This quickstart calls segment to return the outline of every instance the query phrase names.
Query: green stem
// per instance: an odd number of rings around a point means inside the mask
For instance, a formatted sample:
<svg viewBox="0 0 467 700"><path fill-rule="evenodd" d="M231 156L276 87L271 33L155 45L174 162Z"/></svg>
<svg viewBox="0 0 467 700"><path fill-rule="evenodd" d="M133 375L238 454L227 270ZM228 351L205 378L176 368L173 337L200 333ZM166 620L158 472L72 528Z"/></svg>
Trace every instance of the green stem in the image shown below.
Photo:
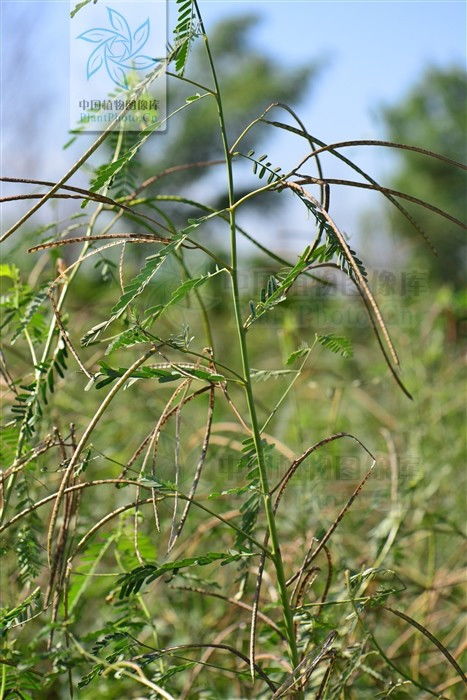
<svg viewBox="0 0 467 700"><path fill-rule="evenodd" d="M246 396L257 460L264 505L272 551L272 558L276 572L278 590L281 602L291 662L294 669L298 664L299 659L295 635L292 610L289 601L278 533L269 488L266 464L256 410L251 380L246 335L242 320L240 299L238 283L237 254L234 184L232 164L232 157L228 146L226 126L220 89L209 43L196 0L194 3L198 16L215 87L221 136L226 160L228 186L231 264L230 274L232 286L232 295L236 325L239 342Z"/></svg>
<svg viewBox="0 0 467 700"><path fill-rule="evenodd" d="M0 688L0 700L2 700L5 696L6 681L7 675L7 670L6 665L4 662L2 665L1 679Z"/></svg>
<svg viewBox="0 0 467 700"><path fill-rule="evenodd" d="M316 342L315 340L312 347L307 350L305 357L298 370L295 376L282 394L269 415L262 427L261 432L265 431L268 425L287 396L290 392L296 382L301 375L303 369L314 346Z"/></svg>

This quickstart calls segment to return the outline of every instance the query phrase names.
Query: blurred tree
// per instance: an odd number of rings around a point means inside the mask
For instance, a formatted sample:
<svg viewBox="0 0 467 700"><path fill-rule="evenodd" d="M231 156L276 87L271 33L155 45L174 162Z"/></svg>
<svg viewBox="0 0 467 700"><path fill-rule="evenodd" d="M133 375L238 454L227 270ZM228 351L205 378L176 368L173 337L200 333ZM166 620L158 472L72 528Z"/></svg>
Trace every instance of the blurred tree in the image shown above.
<svg viewBox="0 0 467 700"><path fill-rule="evenodd" d="M430 68L404 99L397 105L384 109L382 115L387 128L390 140L424 147L459 161L465 162L467 154L466 130L467 126L467 76L462 68L453 67L448 69ZM466 173L437 160L406 151L397 151L400 166L391 184L395 189L415 195L447 211L459 219L466 221ZM394 229L404 237L409 236L417 244L415 257L427 266L435 280L458 289L464 284L467 265L467 243L465 231L421 208L404 204L431 239L438 253L437 257L421 242L415 240L412 226L396 213L392 215Z"/></svg>

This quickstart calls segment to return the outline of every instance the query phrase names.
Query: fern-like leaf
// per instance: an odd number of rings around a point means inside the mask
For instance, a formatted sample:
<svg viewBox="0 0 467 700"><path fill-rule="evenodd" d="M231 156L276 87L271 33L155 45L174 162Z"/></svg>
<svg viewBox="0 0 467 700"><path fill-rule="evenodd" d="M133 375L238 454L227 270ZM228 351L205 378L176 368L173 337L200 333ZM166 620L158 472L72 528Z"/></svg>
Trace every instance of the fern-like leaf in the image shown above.
<svg viewBox="0 0 467 700"><path fill-rule="evenodd" d="M334 353L339 354L343 357L346 358L352 357L353 353L351 341L345 337L332 334L326 335L316 335L316 340L324 347L330 350Z"/></svg>
<svg viewBox="0 0 467 700"><path fill-rule="evenodd" d="M13 335L11 341L13 345L18 338L29 325L33 316L38 310L42 304L47 298L47 292L43 289L36 293L32 298L27 305L19 325Z"/></svg>
<svg viewBox="0 0 467 700"><path fill-rule="evenodd" d="M195 566L204 566L219 561L225 564L236 561L247 554L238 552L228 553L210 552L204 555L168 562L160 566L148 565L141 566L122 576L118 581L121 585L120 599L138 592L144 584L149 584L161 576L166 573L176 574L179 569Z"/></svg>
<svg viewBox="0 0 467 700"><path fill-rule="evenodd" d="M198 379L210 382L218 382L225 381L225 377L221 375L189 363L183 363L173 364L167 363L163 365L146 366L134 371L131 376L130 381L137 379L144 379L157 378L160 383L165 383L177 380L187 376ZM127 372L127 368L121 368L115 369L101 361L101 371L92 379L96 389L102 388L122 376Z"/></svg>
<svg viewBox="0 0 467 700"><path fill-rule="evenodd" d="M251 379L256 382L262 382L267 381L270 379L278 379L291 374L296 374L295 370L286 369L270 370L267 369L261 370L251 368L250 373Z"/></svg>
<svg viewBox="0 0 467 700"><path fill-rule="evenodd" d="M238 152L233 155L241 156L249 160L253 163L253 171L261 180L268 173L267 183L271 184L280 180L282 171L281 167L272 167L272 162L268 160L268 154L263 154L258 157L255 157L255 150L250 150L246 155Z"/></svg>
<svg viewBox="0 0 467 700"><path fill-rule="evenodd" d="M22 624L42 609L42 596L40 588L38 587L19 604L13 609L6 609L0 610L0 632L3 633L12 626Z"/></svg>
<svg viewBox="0 0 467 700"><path fill-rule="evenodd" d="M161 316L172 306L179 304L190 292L194 291L220 273L227 270L223 268L217 270L214 272L195 278L188 279L172 292L170 299L164 304L158 305L150 308L147 313L147 317L145 322L152 323Z"/></svg>
<svg viewBox="0 0 467 700"><path fill-rule="evenodd" d="M177 23L174 32L176 45L175 64L176 70L179 75L183 76L187 61L190 47L194 34L194 7L193 0L177 0Z"/></svg>
<svg viewBox="0 0 467 700"><path fill-rule="evenodd" d="M288 291L295 281L308 265L309 250L308 247L300 257L295 266L269 278L266 287L261 290L260 297L260 301L257 303L250 302L250 315L244 323L246 329L253 323L266 313L285 300Z"/></svg>

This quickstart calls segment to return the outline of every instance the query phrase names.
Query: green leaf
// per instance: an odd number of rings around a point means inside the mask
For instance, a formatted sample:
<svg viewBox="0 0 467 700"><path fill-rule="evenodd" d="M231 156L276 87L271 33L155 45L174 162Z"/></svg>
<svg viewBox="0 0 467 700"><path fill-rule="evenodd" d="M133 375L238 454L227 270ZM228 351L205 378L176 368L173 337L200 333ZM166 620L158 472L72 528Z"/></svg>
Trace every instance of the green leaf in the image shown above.
<svg viewBox="0 0 467 700"><path fill-rule="evenodd" d="M324 347L330 350L334 353L339 354L346 358L352 357L353 353L351 341L343 336L337 336L333 334L326 335L316 335L316 340Z"/></svg>
<svg viewBox="0 0 467 700"><path fill-rule="evenodd" d="M9 628L14 625L22 623L42 609L42 596L40 588L36 588L30 595L26 597L24 601L11 610L5 609L0 610L0 631L3 633Z"/></svg>
<svg viewBox="0 0 467 700"><path fill-rule="evenodd" d="M73 577L70 586L68 594L68 603L70 614L71 614L85 591L92 583L93 577L101 561L108 549L114 542L116 535L112 535L103 541L99 541L92 544L87 549L86 554L82 557L83 563L76 567L75 573L79 575Z"/></svg>
<svg viewBox="0 0 467 700"><path fill-rule="evenodd" d="M286 295L289 289L302 272L304 271L308 264L309 249L307 247L295 265L279 275L273 276L269 278L266 288L261 290L260 301L255 305L250 300L250 315L244 323L246 329L267 312L271 310L286 299Z"/></svg>
<svg viewBox="0 0 467 700"><path fill-rule="evenodd" d="M157 681L158 685L165 682L174 676L189 669L193 668L196 664L196 662L186 662L188 663L181 664L174 666L170 667L167 671L160 675L156 676L155 680ZM155 656L157 656L157 652L155 652ZM152 655L148 654L149 658ZM144 658L143 663L144 665Z"/></svg>
<svg viewBox="0 0 467 700"><path fill-rule="evenodd" d="M18 268L14 265L7 264L3 263L4 264L0 264L0 277L7 277L15 281L19 281L19 275L20 273Z"/></svg>
<svg viewBox="0 0 467 700"><path fill-rule="evenodd" d="M350 278L355 279L355 272L353 264L357 267L363 278L367 279L367 272L363 263L359 258L354 250L347 243L348 253L347 254L332 227L323 215L316 204L298 191L294 191L311 213L312 213L317 223L326 234L327 242L315 250L309 261L314 260L321 262L326 262L330 260L335 256L337 259L337 263L341 270L347 274Z"/></svg>
<svg viewBox="0 0 467 700"><path fill-rule="evenodd" d="M140 272L129 284L125 286L123 293L116 305L111 309L112 317L109 322L119 317L136 298L141 294L157 272L168 256L172 254L178 249L189 233L201 223L201 220L197 220L178 233L170 243L165 246L156 254L146 258L146 263Z"/></svg>
<svg viewBox="0 0 467 700"><path fill-rule="evenodd" d="M311 348L307 346L305 346L296 350L289 355L286 361L286 365L290 365L294 363L297 359L300 359L308 354L311 350Z"/></svg>
<svg viewBox="0 0 467 700"><path fill-rule="evenodd" d="M281 167L272 168L272 161L266 160L269 156L267 154L263 154L257 158L254 158L254 150L249 150L245 157L253 163L253 170L254 174L257 174L260 179L267 173L268 173L267 183L269 184L280 179L281 175L280 176ZM239 153L235 155L244 155Z"/></svg>
<svg viewBox="0 0 467 700"><path fill-rule="evenodd" d="M20 323L13 335L11 340L11 344L14 344L17 339L21 334L28 326L31 322L32 318L43 302L47 299L47 292L42 289L35 295L27 305Z"/></svg>
<svg viewBox="0 0 467 700"><path fill-rule="evenodd" d="M105 329L109 325L110 321L106 321L98 323L94 326L82 337L80 341L81 345L85 347L91 344L96 341L100 332Z"/></svg>
<svg viewBox="0 0 467 700"><path fill-rule="evenodd" d="M157 319L165 313L168 308L177 304L185 298L188 294L204 284L220 273L226 271L226 268L216 270L214 273L210 273L196 278L191 278L182 283L177 289L173 291L171 297L165 305L159 305L148 310L148 320L151 316L151 322Z"/></svg>
<svg viewBox="0 0 467 700"><path fill-rule="evenodd" d="M177 380L187 376L200 379L211 382L216 382L225 381L225 376L185 363L178 364L174 363L173 367L144 366L132 372L131 379L140 379L157 378L161 384ZM115 369L111 367L104 362L101 362L101 371L94 379L96 389L99 389L109 384L116 379L124 375L128 368L121 368Z"/></svg>
<svg viewBox="0 0 467 700"><path fill-rule="evenodd" d="M123 155L116 160L107 164L102 165L96 169L94 177L90 184L90 191L97 192L103 187L124 167L131 161L141 147L153 132L159 126L159 122L155 121L138 134L138 137L132 145ZM84 200L83 205L86 204L87 200Z"/></svg>
<svg viewBox="0 0 467 700"><path fill-rule="evenodd" d="M188 226L183 229L175 235L172 241L161 249L158 253L147 258L144 266L136 277L124 288L123 293L118 301L112 309L110 318L96 325L87 332L81 340L81 345L86 346L96 341L100 333L104 330L115 320L121 316L128 307L144 290L151 281L169 255L173 254L180 246L191 231L195 229L210 216L194 219L188 219Z"/></svg>
<svg viewBox="0 0 467 700"><path fill-rule="evenodd" d="M192 0L177 0L177 23L174 31L174 35L176 43L175 62L176 70L181 77L183 75L188 57L190 46L195 34L193 29L194 19L194 6Z"/></svg>
<svg viewBox="0 0 467 700"><path fill-rule="evenodd" d="M187 368L182 365L183 371L192 376L201 379L213 382L217 382L225 380L224 376L210 371L198 368Z"/></svg>
<svg viewBox="0 0 467 700"><path fill-rule="evenodd" d="M266 381L270 379L277 379L292 374L296 374L296 370L281 369L277 370L267 370L269 369L261 370L251 368L250 375L253 381L258 382L262 381Z"/></svg>
<svg viewBox="0 0 467 700"><path fill-rule="evenodd" d="M97 2L97 0L82 0L82 1L78 3L70 13L70 17L73 18L79 11L81 9L92 1L95 5Z"/></svg>
<svg viewBox="0 0 467 700"><path fill-rule="evenodd" d="M108 346L105 353L107 355L116 350L126 347L130 347L139 343L148 342L148 338L139 327L133 327L128 329L127 329L118 335Z"/></svg>
<svg viewBox="0 0 467 700"><path fill-rule="evenodd" d="M121 584L120 599L138 592L144 584L148 584L154 581L164 574L169 573L176 574L179 569L195 566L205 566L217 561L221 561L227 563L238 560L248 554L242 553L225 553L211 552L204 555L192 557L166 563L160 566L150 565L141 566L122 576L117 582Z"/></svg>

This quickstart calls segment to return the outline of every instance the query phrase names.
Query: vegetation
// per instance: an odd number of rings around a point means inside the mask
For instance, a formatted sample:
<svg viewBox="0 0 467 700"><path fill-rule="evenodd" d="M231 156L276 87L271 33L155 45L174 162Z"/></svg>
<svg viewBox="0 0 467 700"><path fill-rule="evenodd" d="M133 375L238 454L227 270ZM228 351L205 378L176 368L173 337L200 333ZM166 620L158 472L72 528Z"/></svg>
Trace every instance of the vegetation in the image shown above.
<svg viewBox="0 0 467 700"><path fill-rule="evenodd" d="M394 141L418 145L429 144L432 149L456 160L467 161L467 148L465 137L465 126L467 118L467 77L462 69L456 67L446 70L431 68L413 88L400 104L384 109L382 115L387 127L389 136ZM394 188L413 194L416 186L418 196L437 205L459 218L465 218L465 189L467 183L465 173L460 174L441 161L426 162L415 154L404 151L400 156L402 162L393 183ZM437 250L435 256L428 246L417 245L417 257L438 284L442 283L462 289L467 271L467 254L464 233L454 224L448 223L439 227L426 212L416 211L417 218ZM393 221L395 230L407 239L411 233L405 221Z"/></svg>
<svg viewBox="0 0 467 700"><path fill-rule="evenodd" d="M405 208L407 195L380 186L342 153L343 144L327 145L310 133L291 107L275 102L239 127L237 114L231 122L229 102L197 2L181 0L173 45L166 60L137 89L146 89L163 69L184 85L191 85L190 50L195 38L203 46L208 68L195 78L197 92L182 103L183 111L199 119L208 103L215 108L227 193L198 203L176 179L177 192L152 188L156 181L172 182L173 166L199 169L199 163L166 161L152 181L141 182L139 152L149 146L147 129L136 134L126 150L123 132L105 132L58 183L44 183L45 194L2 236L13 252L0 268L3 283L1 372L5 405L2 446L2 578L0 698L161 698L413 698L460 698L464 695L461 550L463 509L461 351L448 332L453 295L447 287L435 292L411 271L373 275L329 214L331 181L324 176L320 153L342 159L373 189L383 194L418 233L421 226ZM238 221L238 213L256 199L279 202L292 197L310 226L310 242L293 261L263 246ZM269 129L280 129L309 148L307 157L288 172L255 145ZM58 196L86 202L68 220L23 232L35 211ZM77 189L69 180L104 143L113 144L111 159L96 169L89 189ZM466 166L418 146L395 145L458 172ZM452 214L420 199L418 209L466 229ZM256 179L252 189L237 188L237 168L247 163ZM254 247L254 256L239 255L239 239ZM132 192L117 191L118 182L135 182ZM132 247L145 251L145 261L131 254ZM33 264L24 260L25 239Z"/></svg>

